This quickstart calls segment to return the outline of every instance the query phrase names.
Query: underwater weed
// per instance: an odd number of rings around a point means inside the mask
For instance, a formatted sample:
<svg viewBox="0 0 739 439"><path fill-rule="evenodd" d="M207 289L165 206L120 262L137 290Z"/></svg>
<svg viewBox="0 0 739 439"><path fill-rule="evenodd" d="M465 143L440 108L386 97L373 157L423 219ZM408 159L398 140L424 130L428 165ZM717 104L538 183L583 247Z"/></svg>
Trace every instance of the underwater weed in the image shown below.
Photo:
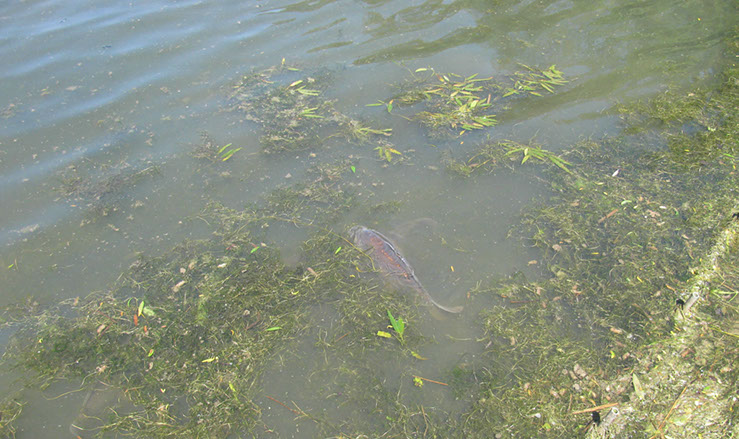
<svg viewBox="0 0 739 439"><path fill-rule="evenodd" d="M568 173L572 172L566 167L571 164L559 156L534 144L527 145L508 140L485 143L473 152L470 158L464 161L456 160L448 156L445 159L447 171L463 177L468 177L473 173L481 170L492 172L502 165L512 167L512 158L520 154L522 156L521 165L533 158L540 162L556 166Z"/></svg>
<svg viewBox="0 0 739 439"><path fill-rule="evenodd" d="M69 168L61 177L61 185L57 190L71 203L83 206L88 209L89 214L85 222L94 222L97 218L108 215L120 210L122 202L126 199L128 191L144 179L159 174L159 167L154 165L142 166L135 166L124 162L114 167L101 166L103 172L99 175L83 175L81 171L74 167Z"/></svg>
<svg viewBox="0 0 739 439"><path fill-rule="evenodd" d="M496 113L505 109L504 101L512 96L522 94L541 96L540 92L545 90L553 93L555 87L567 83L562 73L552 66L545 70L524 66L528 71L514 74L515 84L505 91L503 85L506 79L497 80L492 77L478 79L478 74L464 76L452 73L445 74L437 73L431 68L420 68L411 73L411 78L397 87L402 90L387 101L380 100L378 105L384 104L390 112L393 102L398 108L422 105L426 108L417 112L409 118L417 121L430 130L430 134L434 136L454 134L461 135L469 131L486 129L495 126L497 122Z"/></svg>
<svg viewBox="0 0 739 439"><path fill-rule="evenodd" d="M503 97L522 94L527 94L537 96L541 96L541 91L547 91L553 94L555 86L561 86L569 82L564 79L562 72L557 70L555 64L544 70L533 68L523 64L518 64L526 69L526 71L514 73L513 77L515 81L512 87L506 89Z"/></svg>

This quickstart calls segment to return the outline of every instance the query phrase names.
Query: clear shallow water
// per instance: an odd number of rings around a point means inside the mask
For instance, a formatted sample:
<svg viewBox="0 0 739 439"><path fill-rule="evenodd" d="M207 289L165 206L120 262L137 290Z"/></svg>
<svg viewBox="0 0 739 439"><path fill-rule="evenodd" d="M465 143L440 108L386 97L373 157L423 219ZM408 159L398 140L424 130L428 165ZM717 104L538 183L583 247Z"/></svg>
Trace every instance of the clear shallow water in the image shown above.
<svg viewBox="0 0 739 439"><path fill-rule="evenodd" d="M5 3L0 8L0 149L0 305L4 306L32 296L45 305L105 288L141 253L160 254L185 238L207 236L208 228L191 219L212 199L238 208L279 186L297 181L308 166L347 156L359 157L357 183L374 190L377 201L402 200L398 214L360 219L381 227L426 216L439 222L437 235L419 235L401 245L429 290L444 303L458 303L477 280L525 269L536 255L504 238L521 209L542 193L528 178L503 173L470 180L449 179L440 163L443 151L461 158L488 135L493 139L535 140L554 152L583 138L598 138L619 132L616 119L607 112L615 103L646 98L667 87L682 87L712 77L722 35L733 26L734 4L726 1L645 2L615 1L440 2L264 1L210 3L200 2L120 2L32 1ZM342 112L394 130L392 142L403 151L415 150L409 165L382 167L371 149L355 145L272 157L260 154L259 129L237 113L224 111L228 92L241 75L279 63L284 58L308 71L330 71L334 82L327 94ZM429 139L416 125L365 105L392 95L392 84L407 78L407 69L431 66L437 71L492 76L514 72L520 63L544 68L554 63L572 82L552 96L520 101L488 132L451 140ZM116 195L118 210L94 222L86 222L90 208L61 194L62 181L72 175L104 178L122 169L144 169L155 165L159 172ZM205 131L219 144L233 143L244 148L231 160L228 180L205 175L190 153ZM20 437L56 437L67 425L32 422L43 409L27 408ZM462 343L438 351L444 368L473 347ZM58 407L61 419L75 417L79 401ZM457 331L460 337L468 337L469 327L445 325L438 334ZM440 245L439 235L465 249L464 253ZM265 420L280 424L265 411Z"/></svg>

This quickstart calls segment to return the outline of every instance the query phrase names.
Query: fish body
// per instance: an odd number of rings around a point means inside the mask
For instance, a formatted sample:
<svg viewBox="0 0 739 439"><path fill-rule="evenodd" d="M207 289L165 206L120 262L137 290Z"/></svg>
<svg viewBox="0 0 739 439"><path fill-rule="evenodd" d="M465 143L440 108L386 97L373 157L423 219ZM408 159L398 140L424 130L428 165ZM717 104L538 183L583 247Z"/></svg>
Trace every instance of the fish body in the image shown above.
<svg viewBox="0 0 739 439"><path fill-rule="evenodd" d="M401 287L408 288L416 292L426 302L444 311L451 313L460 313L464 307L446 307L439 304L432 298L417 278L412 267L389 239L379 232L364 226L354 226L349 230L349 234L356 246L363 251L367 252L372 260L376 270L380 272L393 283Z"/></svg>

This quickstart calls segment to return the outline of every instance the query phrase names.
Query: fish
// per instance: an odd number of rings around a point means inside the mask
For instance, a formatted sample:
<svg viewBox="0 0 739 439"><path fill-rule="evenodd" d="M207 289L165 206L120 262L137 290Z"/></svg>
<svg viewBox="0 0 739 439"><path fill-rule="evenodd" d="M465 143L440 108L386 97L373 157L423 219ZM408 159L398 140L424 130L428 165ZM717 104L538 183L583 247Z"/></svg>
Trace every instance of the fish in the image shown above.
<svg viewBox="0 0 739 439"><path fill-rule="evenodd" d="M417 278L412 267L389 239L379 232L361 225L357 225L349 229L349 235L356 247L365 252L369 252L368 256L372 259L375 269L381 273L389 280L397 286L413 290L426 302L443 311L454 314L459 313L463 310L463 306L447 307L436 302L430 295Z"/></svg>

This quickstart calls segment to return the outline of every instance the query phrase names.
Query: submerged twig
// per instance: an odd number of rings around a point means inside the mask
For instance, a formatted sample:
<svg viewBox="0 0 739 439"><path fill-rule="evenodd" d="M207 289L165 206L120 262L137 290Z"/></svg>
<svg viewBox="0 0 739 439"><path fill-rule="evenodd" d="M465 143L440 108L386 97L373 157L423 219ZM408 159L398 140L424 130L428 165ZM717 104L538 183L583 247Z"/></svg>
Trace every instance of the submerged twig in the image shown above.
<svg viewBox="0 0 739 439"><path fill-rule="evenodd" d="M586 413L597 411L604 409L609 408L620 405L617 401L616 403L612 403L601 405L594 407L586 409L574 411L569 414L574 415Z"/></svg>
<svg viewBox="0 0 739 439"><path fill-rule="evenodd" d="M278 400L270 396L266 395L264 395L264 396L273 401L277 403L291 411L297 415L302 415L303 413L297 411L291 408L285 404Z"/></svg>
<svg viewBox="0 0 739 439"><path fill-rule="evenodd" d="M447 385L449 384L445 383L431 379L430 379L415 375L413 375L413 377L436 384L442 385L445 386L449 386Z"/></svg>

